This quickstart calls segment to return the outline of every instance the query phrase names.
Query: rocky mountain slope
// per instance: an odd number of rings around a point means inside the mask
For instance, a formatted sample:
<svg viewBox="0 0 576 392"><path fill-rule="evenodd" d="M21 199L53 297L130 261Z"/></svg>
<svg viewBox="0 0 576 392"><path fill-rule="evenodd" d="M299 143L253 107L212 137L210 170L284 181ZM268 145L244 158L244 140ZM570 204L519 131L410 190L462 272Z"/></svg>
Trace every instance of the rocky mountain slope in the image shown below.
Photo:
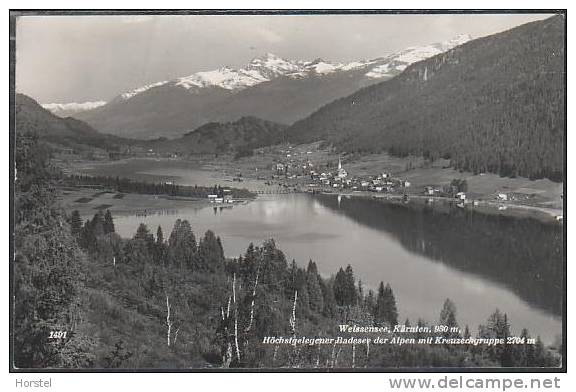
<svg viewBox="0 0 576 392"><path fill-rule="evenodd" d="M333 63L318 59L313 61L289 60L270 54L255 58L245 67L238 69L224 67L217 70L201 72L177 79L157 82L123 93L105 105L76 115L80 118L100 131L128 137L145 138L180 136L206 123L214 121L234 121L243 116L253 116L271 121L288 124L305 117L326 103L354 92L360 88L396 76L413 63L443 52L470 40L470 36L461 36L443 43L409 48L384 57L347 63Z"/></svg>

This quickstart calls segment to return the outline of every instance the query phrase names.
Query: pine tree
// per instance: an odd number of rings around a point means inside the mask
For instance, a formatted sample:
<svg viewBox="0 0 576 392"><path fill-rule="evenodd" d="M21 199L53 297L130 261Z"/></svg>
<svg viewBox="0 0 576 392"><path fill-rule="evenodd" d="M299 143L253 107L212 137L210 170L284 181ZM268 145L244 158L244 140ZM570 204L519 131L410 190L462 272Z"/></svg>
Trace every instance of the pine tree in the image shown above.
<svg viewBox="0 0 576 392"><path fill-rule="evenodd" d="M314 274L318 274L317 264L310 259L307 268L307 272L310 273Z"/></svg>
<svg viewBox="0 0 576 392"><path fill-rule="evenodd" d="M277 248L274 240L270 239L263 243L261 250L261 271L260 271L263 281L268 282L269 291L279 295L284 289L283 280L284 282L287 266L286 259L283 252ZM305 277L303 276L302 284L305 288Z"/></svg>
<svg viewBox="0 0 576 392"><path fill-rule="evenodd" d="M164 241L164 237L162 229L160 225L159 225L157 229L156 239L155 246L155 259L158 264L163 265L164 265L166 261L166 257L167 247L165 242Z"/></svg>
<svg viewBox="0 0 576 392"><path fill-rule="evenodd" d="M367 312L373 315L374 315L376 304L376 299L375 299L373 290L370 289L364 299L364 307Z"/></svg>
<svg viewBox="0 0 576 392"><path fill-rule="evenodd" d="M144 242L149 250L153 250L154 248L155 241L153 236L150 232L147 226L143 223L141 223L137 229L137 231L133 238L135 240L140 240Z"/></svg>
<svg viewBox="0 0 576 392"><path fill-rule="evenodd" d="M446 326L448 327L448 332L445 333L445 336L457 336L460 334L457 332L451 332L453 328L458 328L458 324L456 320L456 306L451 300L447 298L444 303L443 307L440 313L439 325Z"/></svg>
<svg viewBox="0 0 576 392"><path fill-rule="evenodd" d="M389 284L384 285L383 282L381 282L378 289L378 294L376 302L376 307L374 313L375 321L381 324L386 323L393 326L398 324L398 315L395 298L392 290Z"/></svg>
<svg viewBox="0 0 576 392"><path fill-rule="evenodd" d="M187 220L182 220L178 219L175 224L168 241L169 245L169 254L170 262L179 267L183 267L194 268L195 257L197 250L197 246L196 239Z"/></svg>
<svg viewBox="0 0 576 392"><path fill-rule="evenodd" d="M196 269L206 269L212 271L219 269L224 261L224 253L220 242L212 231L208 230L200 241L196 259Z"/></svg>
<svg viewBox="0 0 576 392"><path fill-rule="evenodd" d="M156 239L156 243L158 246L164 244L164 238L162 229L160 225L159 225L157 229Z"/></svg>
<svg viewBox="0 0 576 392"><path fill-rule="evenodd" d="M105 234L104 229L104 215L101 210L99 212L95 214L92 220L90 225L92 234L92 236L97 238L98 237L104 234Z"/></svg>
<svg viewBox="0 0 576 392"><path fill-rule="evenodd" d="M514 362L515 366L528 367L528 358L533 356L529 352L529 350L532 349L532 345L528 344L528 339L530 338L528 330L525 328L523 328L519 337L525 341L521 344L515 347L514 354Z"/></svg>
<svg viewBox="0 0 576 392"><path fill-rule="evenodd" d="M361 280L358 281L357 296L357 303L361 305L364 303L364 292L363 285Z"/></svg>
<svg viewBox="0 0 576 392"><path fill-rule="evenodd" d="M322 279L319 279L320 287L323 295L323 299L324 307L322 313L327 317L334 317L336 313L336 301L334 295L333 286L333 282L330 281L326 282Z"/></svg>
<svg viewBox="0 0 576 392"><path fill-rule="evenodd" d="M287 271L287 275L284 293L285 298L290 298L294 296L294 291L298 290L297 281L297 277L298 267L296 262L293 258ZM247 255L248 257L248 252Z"/></svg>
<svg viewBox="0 0 576 392"><path fill-rule="evenodd" d="M346 305L346 279L344 269L340 268L335 276L333 288L334 296L337 305L342 306Z"/></svg>
<svg viewBox="0 0 576 392"><path fill-rule="evenodd" d="M340 268L335 277L334 284L334 295L336 302L339 306L351 306L357 304L357 296L352 267L348 265L345 271L341 268Z"/></svg>
<svg viewBox="0 0 576 392"><path fill-rule="evenodd" d="M553 365L554 361L550 353L546 349L539 335L538 337L537 335L536 342L533 346L532 363L527 365L533 367L549 367Z"/></svg>
<svg viewBox="0 0 576 392"><path fill-rule="evenodd" d="M388 283L385 288L386 317L388 322L392 325L396 325L398 322L398 314L395 297L391 287Z"/></svg>
<svg viewBox="0 0 576 392"><path fill-rule="evenodd" d="M243 279L247 281L254 281L255 279L258 267L257 265L259 262L256 250L252 242L247 247L246 253L239 263L240 269L240 273ZM295 261L293 260L293 264L295 265Z"/></svg>
<svg viewBox="0 0 576 392"><path fill-rule="evenodd" d="M110 210L107 210L104 216L103 229L105 234L110 233L114 233L115 231L115 227L113 222L113 218L111 213Z"/></svg>
<svg viewBox="0 0 576 392"><path fill-rule="evenodd" d="M385 290L384 283L381 281L378 288L378 293L376 299L376 304L374 308L374 318L377 323L381 325L386 322L386 309Z"/></svg>
<svg viewBox="0 0 576 392"><path fill-rule="evenodd" d="M507 315L497 310L489 317L486 325L480 325L479 330L479 336L482 338L493 338L502 339L506 342L508 336L510 336L510 326L507 319ZM485 349L492 360L497 361L503 366L509 366L511 355L510 345L505 344L498 346L490 347Z"/></svg>
<svg viewBox="0 0 576 392"><path fill-rule="evenodd" d="M351 265L347 265L345 272L345 279L347 304L350 305L356 305L358 297L357 294L355 280L353 270Z"/></svg>
<svg viewBox="0 0 576 392"><path fill-rule="evenodd" d="M492 338L497 338L501 339L506 337L510 335L510 326L508 323L506 314L504 314L497 309L496 309L494 313L489 317L486 325L481 325L479 329L480 335L481 337Z"/></svg>
<svg viewBox="0 0 576 392"><path fill-rule="evenodd" d="M70 223L71 229L71 233L75 238L79 238L80 235L82 231L82 228L83 224L78 210L74 210L71 215Z"/></svg>
<svg viewBox="0 0 576 392"><path fill-rule="evenodd" d="M320 278L318 274L314 272L315 270L313 267L312 271L309 267L307 273L307 293L308 291L310 310L317 312L321 312L324 307L324 303L322 290L320 286L319 280Z"/></svg>

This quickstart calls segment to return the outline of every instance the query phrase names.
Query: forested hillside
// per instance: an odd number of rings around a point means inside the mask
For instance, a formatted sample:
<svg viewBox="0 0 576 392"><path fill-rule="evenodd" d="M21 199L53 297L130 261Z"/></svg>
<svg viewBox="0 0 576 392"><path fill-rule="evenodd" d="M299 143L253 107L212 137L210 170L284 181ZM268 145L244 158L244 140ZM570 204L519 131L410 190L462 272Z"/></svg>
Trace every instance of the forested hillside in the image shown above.
<svg viewBox="0 0 576 392"><path fill-rule="evenodd" d="M251 153L252 149L272 144L278 140L282 132L287 128L285 125L263 120L253 117L243 117L235 121L222 123L216 122L210 122L174 140L161 141L154 147L163 150L172 151L183 153L192 153L213 154L229 152L235 152L239 155L246 155Z"/></svg>
<svg viewBox="0 0 576 392"><path fill-rule="evenodd" d="M38 142L38 137L28 134L18 134L16 141L16 159L17 177L15 183L14 249L12 292L14 299L12 331L15 367L23 368L41 367L72 368L92 366L97 339L86 329L87 325L82 322L86 313L83 291L86 268L88 260L71 234L66 215L56 202L56 192L52 185L58 174L48 163L48 150ZM54 333L66 332L64 339L54 337Z"/></svg>
<svg viewBox="0 0 576 392"><path fill-rule="evenodd" d="M36 135L43 140L52 144L72 148L99 148L112 151L116 151L124 145L144 145L143 141L137 141L100 133L84 122L71 117L63 118L58 117L42 107L33 99L23 94L16 94L15 101L15 119L16 129L19 134L32 133Z"/></svg>
<svg viewBox="0 0 576 392"><path fill-rule="evenodd" d="M307 118L296 123L286 131L287 138L294 142L308 142L323 139L333 143L339 150L353 152L377 152L386 151L399 156L413 154L432 159L443 157L449 158L455 167L477 173L491 172L506 176L544 177L561 182L564 176L565 84L565 17L560 15L545 20L527 24L499 34L471 41L447 52L410 66L398 77L367 88L325 106Z"/></svg>

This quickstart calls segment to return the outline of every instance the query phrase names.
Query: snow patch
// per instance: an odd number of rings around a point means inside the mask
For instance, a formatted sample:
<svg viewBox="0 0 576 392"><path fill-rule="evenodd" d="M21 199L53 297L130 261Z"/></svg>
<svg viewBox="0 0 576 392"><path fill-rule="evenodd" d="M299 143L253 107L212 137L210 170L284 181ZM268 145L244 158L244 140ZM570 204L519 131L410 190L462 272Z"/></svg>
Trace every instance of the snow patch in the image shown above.
<svg viewBox="0 0 576 392"><path fill-rule="evenodd" d="M150 89L164 85L168 83L168 81L161 81L137 88L128 92L121 94L121 98L125 100L129 99Z"/></svg>
<svg viewBox="0 0 576 392"><path fill-rule="evenodd" d="M385 57L374 60L377 65L367 72L365 76L372 78L377 78L392 77L405 70L409 65L429 58L445 52L454 48L471 40L471 36L467 34L463 34L444 42L422 46L408 48Z"/></svg>
<svg viewBox="0 0 576 392"><path fill-rule="evenodd" d="M89 102L75 103L77 102L67 103L52 103L42 104L41 106L45 109L55 114L57 114L65 112L69 114L76 113L93 109L100 107L107 103L104 101L87 101Z"/></svg>

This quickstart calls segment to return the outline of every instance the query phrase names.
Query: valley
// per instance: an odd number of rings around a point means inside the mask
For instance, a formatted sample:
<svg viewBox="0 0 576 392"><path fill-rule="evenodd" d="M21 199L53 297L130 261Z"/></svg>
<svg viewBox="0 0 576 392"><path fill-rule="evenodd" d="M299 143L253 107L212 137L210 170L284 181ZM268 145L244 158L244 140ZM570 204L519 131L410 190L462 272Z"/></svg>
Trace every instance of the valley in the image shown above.
<svg viewBox="0 0 576 392"><path fill-rule="evenodd" d="M555 220L563 215L563 184L544 179L540 180L502 177L491 173L475 174L453 169L445 159L430 162L418 157L397 158L385 153L356 156L352 154L342 156L320 142L301 145L280 145L256 149L253 156L237 159L231 154L223 154L215 158L211 156L191 156L186 159L153 157L124 159L116 161L79 161L60 163L65 173L116 176L151 182L172 182L184 185L212 186L216 184L244 188L260 194L278 194L290 192L322 192L395 201L407 194L412 202L455 202L453 197L426 194L430 187L437 189L447 186L455 179L466 180L467 184L465 207L489 214L535 217L546 220ZM356 189L319 184L311 178L310 170L323 171L333 171L336 167L340 157L350 178L371 179L384 172L409 182L410 187L390 192L370 190L366 188ZM289 166L289 172L278 174L277 164ZM502 194L515 196L502 200L497 196Z"/></svg>

